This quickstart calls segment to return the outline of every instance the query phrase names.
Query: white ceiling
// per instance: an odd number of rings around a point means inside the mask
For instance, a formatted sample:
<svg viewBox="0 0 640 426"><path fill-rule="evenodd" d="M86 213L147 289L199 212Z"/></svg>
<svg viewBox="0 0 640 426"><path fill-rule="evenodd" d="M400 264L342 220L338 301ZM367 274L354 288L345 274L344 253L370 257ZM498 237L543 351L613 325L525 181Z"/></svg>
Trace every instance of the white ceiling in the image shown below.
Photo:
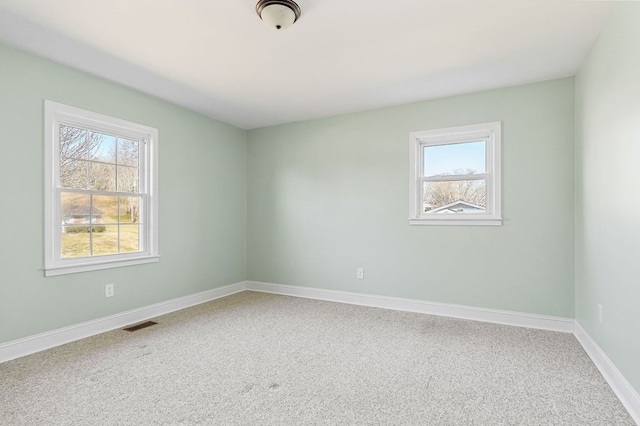
<svg viewBox="0 0 640 426"><path fill-rule="evenodd" d="M604 25L615 1L529 0L298 0L303 16L288 31L273 31L264 25L255 13L255 0L0 0L0 41L47 58L114 81L246 129L255 128L423 100L574 75Z"/></svg>

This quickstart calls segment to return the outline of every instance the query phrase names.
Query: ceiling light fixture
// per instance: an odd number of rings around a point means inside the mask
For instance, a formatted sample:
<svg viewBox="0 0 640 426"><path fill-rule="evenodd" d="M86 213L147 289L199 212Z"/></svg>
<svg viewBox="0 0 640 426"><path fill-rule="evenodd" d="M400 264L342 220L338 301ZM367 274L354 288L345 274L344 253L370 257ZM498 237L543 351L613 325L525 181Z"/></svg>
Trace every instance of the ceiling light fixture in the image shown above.
<svg viewBox="0 0 640 426"><path fill-rule="evenodd" d="M259 0L256 6L256 12L265 23L268 26L277 30L282 30L286 29L299 19L301 12L300 8L293 0Z"/></svg>

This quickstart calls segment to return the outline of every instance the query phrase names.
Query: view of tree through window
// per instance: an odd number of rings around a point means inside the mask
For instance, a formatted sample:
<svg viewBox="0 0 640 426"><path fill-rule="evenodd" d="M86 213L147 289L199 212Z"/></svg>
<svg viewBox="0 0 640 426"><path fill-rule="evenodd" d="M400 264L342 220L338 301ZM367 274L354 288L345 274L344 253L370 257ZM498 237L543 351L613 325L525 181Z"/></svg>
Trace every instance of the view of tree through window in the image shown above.
<svg viewBox="0 0 640 426"><path fill-rule="evenodd" d="M140 251L140 217L141 195L139 195L140 171L140 142L116 136L61 124L59 128L60 148L60 202L62 217L62 227L61 250L62 258L70 258L114 254Z"/></svg>
<svg viewBox="0 0 640 426"><path fill-rule="evenodd" d="M439 145L423 146L423 175L425 179L422 184L423 202L423 213L463 213L484 212L486 208L486 144L483 140L475 142L454 143Z"/></svg>
<svg viewBox="0 0 640 426"><path fill-rule="evenodd" d="M484 211L486 204L486 186L484 178L483 180L464 180L448 181L424 182L423 194L424 212L460 213L467 211ZM441 209L446 206L447 208Z"/></svg>

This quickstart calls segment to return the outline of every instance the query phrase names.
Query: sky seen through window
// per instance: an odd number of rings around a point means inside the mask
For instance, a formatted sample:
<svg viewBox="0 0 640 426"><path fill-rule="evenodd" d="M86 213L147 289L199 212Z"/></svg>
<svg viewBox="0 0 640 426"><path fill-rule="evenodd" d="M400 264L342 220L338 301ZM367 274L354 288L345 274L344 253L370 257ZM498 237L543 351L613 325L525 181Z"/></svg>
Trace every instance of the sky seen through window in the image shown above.
<svg viewBox="0 0 640 426"><path fill-rule="evenodd" d="M465 174L470 174L469 170L473 170L473 173L486 173L486 141L478 141L476 142L471 142L452 144L425 146L423 151L424 171L424 176L454 175Z"/></svg>

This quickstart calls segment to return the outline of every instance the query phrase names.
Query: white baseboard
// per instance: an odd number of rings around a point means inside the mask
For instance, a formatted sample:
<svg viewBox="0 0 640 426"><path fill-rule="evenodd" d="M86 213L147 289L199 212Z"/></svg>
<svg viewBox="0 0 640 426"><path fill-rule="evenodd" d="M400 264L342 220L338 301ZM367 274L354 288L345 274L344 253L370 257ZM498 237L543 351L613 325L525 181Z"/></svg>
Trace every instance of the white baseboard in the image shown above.
<svg viewBox="0 0 640 426"><path fill-rule="evenodd" d="M574 333L574 320L567 318L548 316L490 309L417 300L332 290L284 285L251 281L247 281L247 290L285 295L381 308L465 319L531 328L570 333Z"/></svg>
<svg viewBox="0 0 640 426"><path fill-rule="evenodd" d="M229 285L151 305L74 325L34 335L0 344L0 363L38 352L47 349L101 333L112 330L192 306L240 292L245 290L247 284L243 282Z"/></svg>
<svg viewBox="0 0 640 426"><path fill-rule="evenodd" d="M640 396L605 353L576 320L575 325L575 335L578 340L607 382L629 413L636 423L640 425Z"/></svg>

